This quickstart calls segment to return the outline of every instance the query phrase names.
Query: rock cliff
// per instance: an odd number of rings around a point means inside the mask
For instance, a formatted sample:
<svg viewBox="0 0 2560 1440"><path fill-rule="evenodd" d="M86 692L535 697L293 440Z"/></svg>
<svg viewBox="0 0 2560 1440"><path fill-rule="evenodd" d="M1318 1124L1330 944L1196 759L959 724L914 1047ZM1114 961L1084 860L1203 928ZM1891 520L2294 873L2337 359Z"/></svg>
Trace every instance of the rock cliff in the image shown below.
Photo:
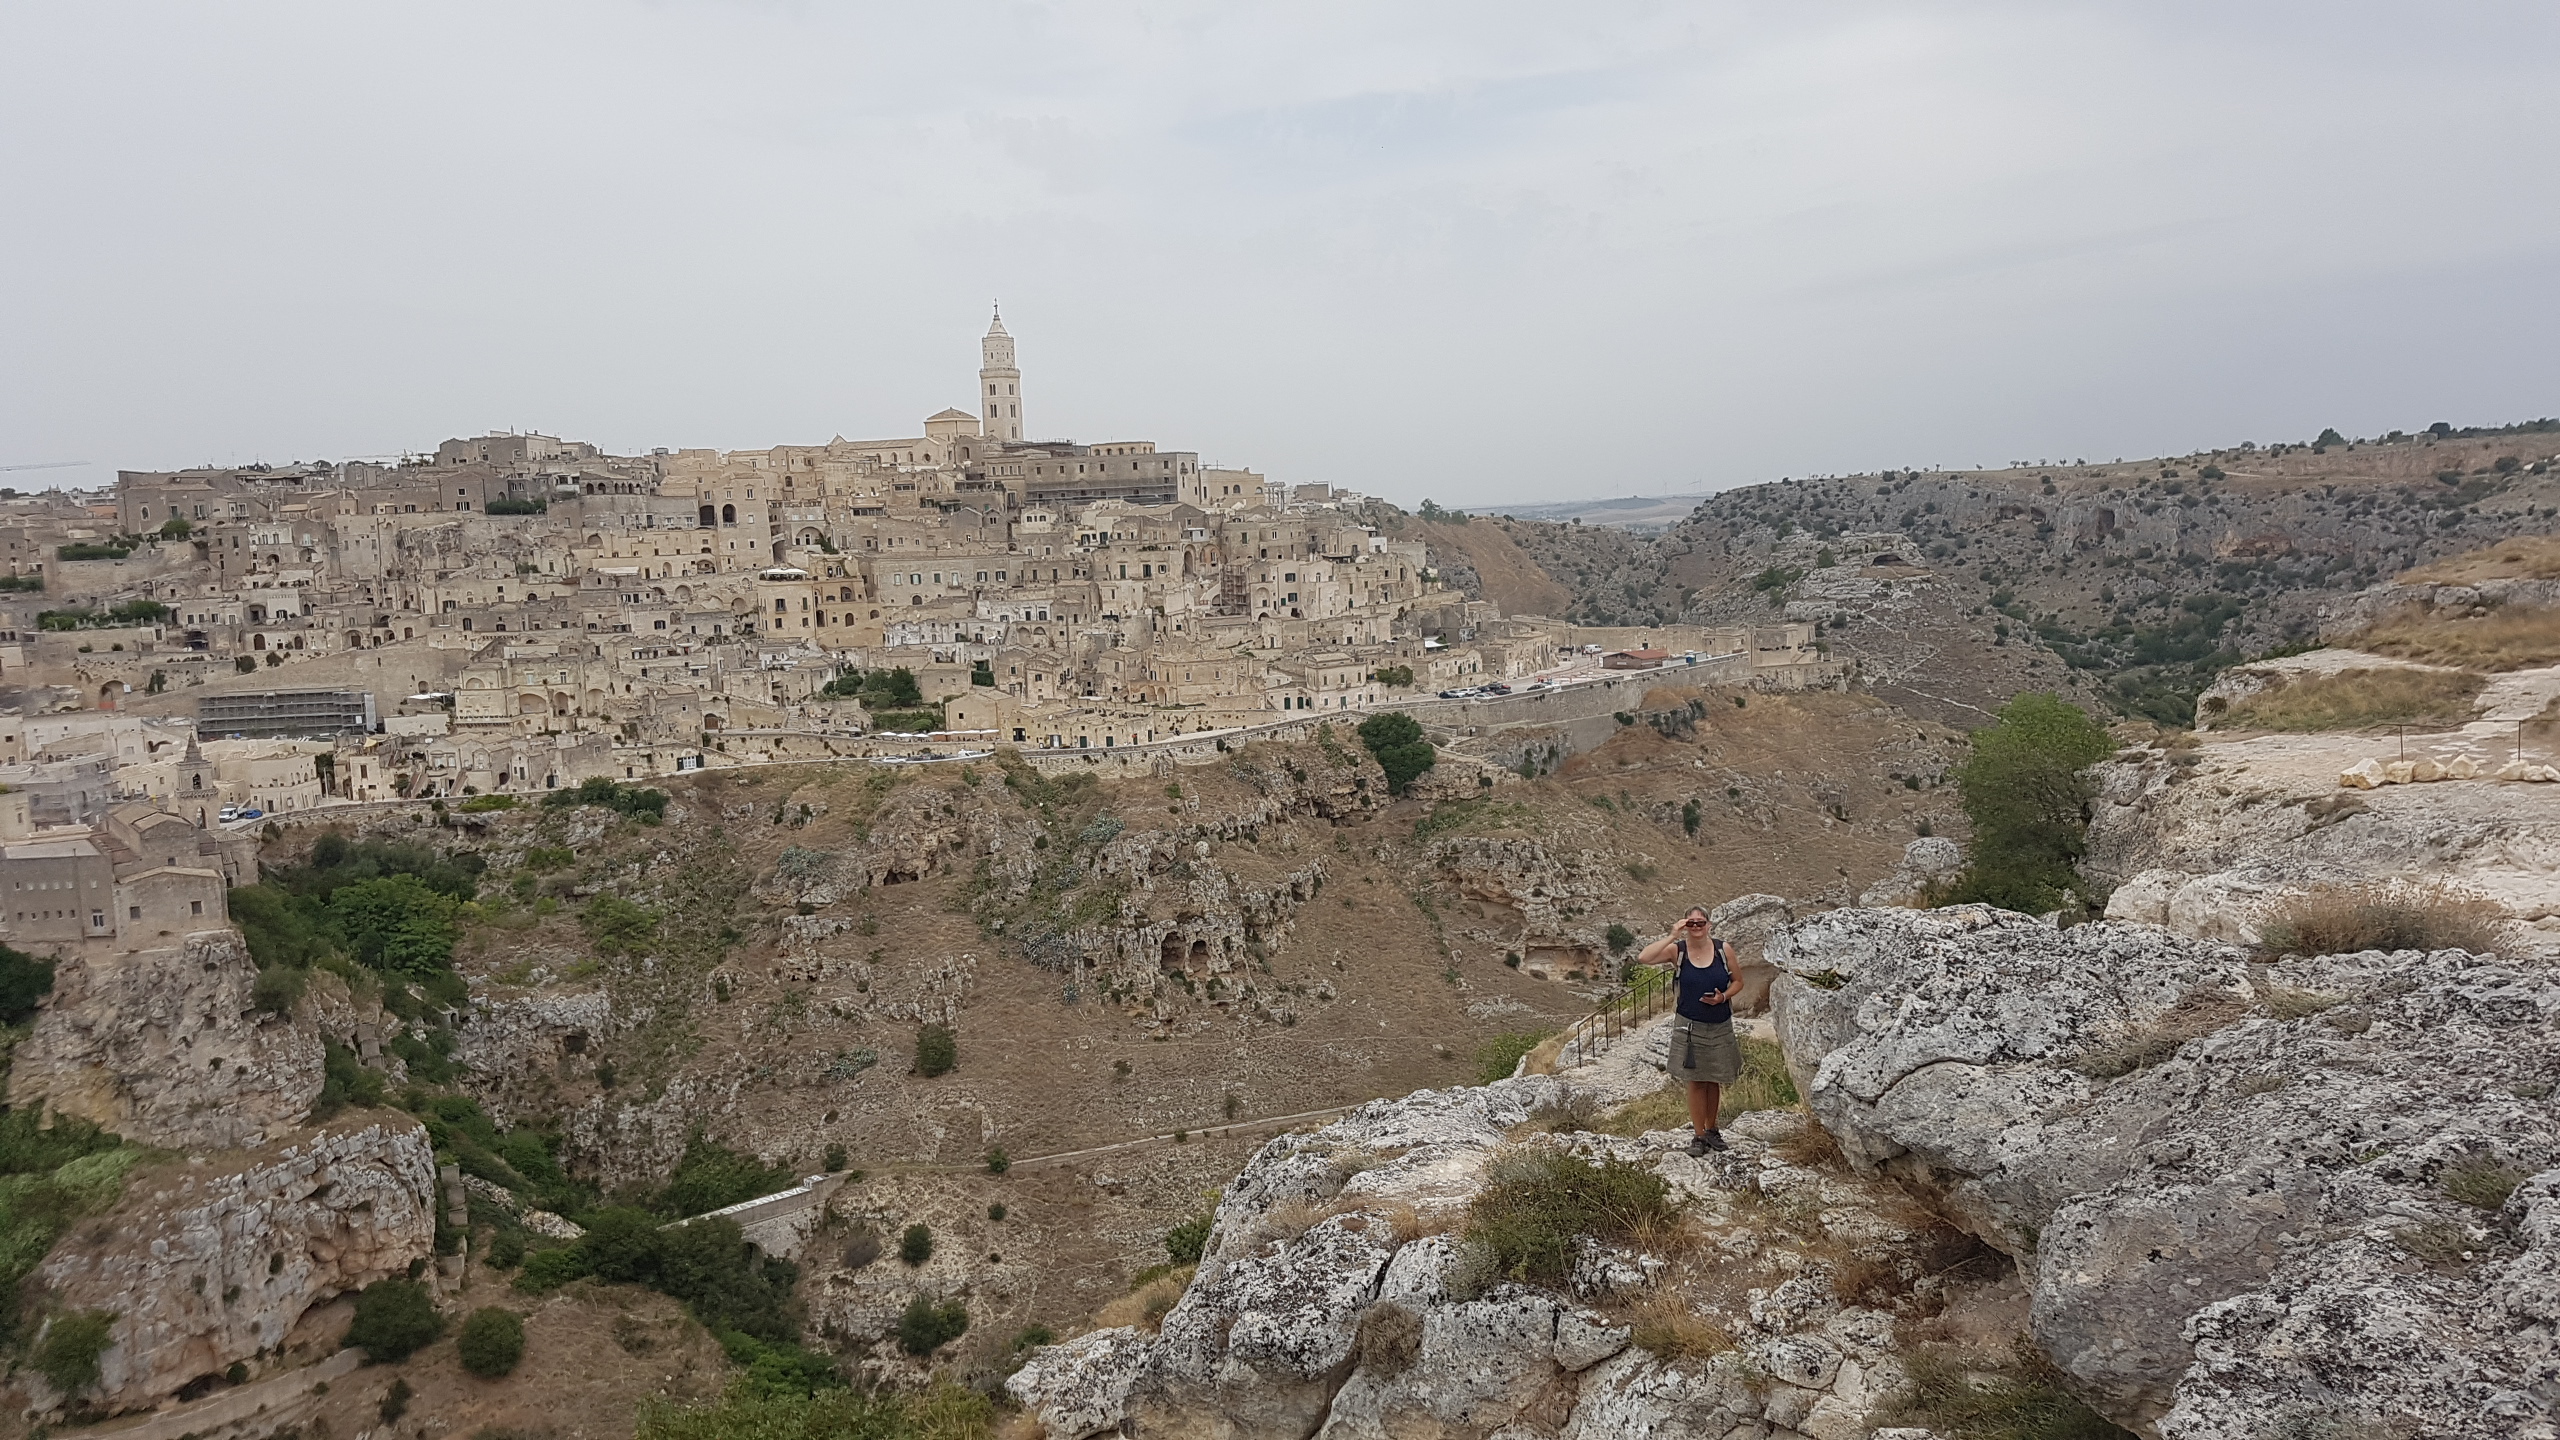
<svg viewBox="0 0 2560 1440"><path fill-rule="evenodd" d="M107 1410L140 1408L159 1402L190 1382L279 1349L306 1310L342 1293L406 1272L411 1263L434 1252L433 1157L424 1129L405 1118L343 1122L221 1164L181 1160L135 1173L117 1210L85 1225L36 1272L48 1304L57 1311L106 1310L117 1315L94 1400Z"/></svg>
<svg viewBox="0 0 2560 1440"><path fill-rule="evenodd" d="M9 1101L15 1107L45 1106L95 1122L136 1143L167 1147L228 1147L261 1145L301 1123L324 1083L319 1035L254 1008L250 997L257 970L239 933L226 929L190 934L177 946L103 958L66 959L30 1036L16 1050L9 1073Z"/></svg>
<svg viewBox="0 0 2560 1440"><path fill-rule="evenodd" d="M2301 1432L2540 1438L2560 1434L2560 1112L2560 975L2457 952L2350 955L2256 967L2240 951L2114 922L2059 931L2008 913L1962 906L1943 911L1843 910L1802 922L1773 942L1775 1023L1813 1112L1859 1167L1908 1182L2031 1274L2034 1337L2102 1410L2163 1440L2207 1440L2293 1425Z"/></svg>

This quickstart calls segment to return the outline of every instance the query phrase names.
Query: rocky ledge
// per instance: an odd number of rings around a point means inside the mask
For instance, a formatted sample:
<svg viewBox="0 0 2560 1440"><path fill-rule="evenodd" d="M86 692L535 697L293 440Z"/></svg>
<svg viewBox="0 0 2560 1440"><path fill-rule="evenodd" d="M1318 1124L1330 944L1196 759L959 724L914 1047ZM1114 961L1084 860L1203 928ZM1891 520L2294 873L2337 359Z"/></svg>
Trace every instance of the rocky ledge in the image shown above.
<svg viewBox="0 0 2560 1440"><path fill-rule="evenodd" d="M1789 1161L1804 1122L1792 1112L1759 1112L1729 1125L1730 1152L1690 1159L1684 1129L1629 1138L1574 1129L1601 1106L1660 1086L1659 1073L1603 1061L1578 1081L1541 1075L1372 1103L1319 1131L1274 1139L1224 1192L1199 1270L1158 1325L1099 1329L1040 1352L1008 1384L1054 1440L1131 1432L1241 1440L1374 1440L1417 1435L1453 1440L1683 1436L1847 1440L1869 1434L1868 1413L1902 1385L1894 1312L1940 1284L1946 1229L1886 1184ZM1678 1232L1638 1246L1582 1241L1565 1282L1553 1287L1504 1280L1463 1232L1467 1208L1493 1164L1542 1152L1635 1165L1660 1178L1683 1213ZM1866 1305L1842 1298L1875 1287L1903 1298Z"/></svg>
<svg viewBox="0 0 2560 1440"><path fill-rule="evenodd" d="M2062 931L2004 912L1963 906L1939 911L1841 910L1793 926L1772 942L1774 1022L1814 1114L1862 1171L1897 1178L2015 1260L2031 1281L2033 1336L2098 1409L2160 1440L2298 1433L2550 1440L2560 1393L2560 971L2456 952L2343 955L2264 967L2237 949L2184 939L2152 926L2102 923Z"/></svg>

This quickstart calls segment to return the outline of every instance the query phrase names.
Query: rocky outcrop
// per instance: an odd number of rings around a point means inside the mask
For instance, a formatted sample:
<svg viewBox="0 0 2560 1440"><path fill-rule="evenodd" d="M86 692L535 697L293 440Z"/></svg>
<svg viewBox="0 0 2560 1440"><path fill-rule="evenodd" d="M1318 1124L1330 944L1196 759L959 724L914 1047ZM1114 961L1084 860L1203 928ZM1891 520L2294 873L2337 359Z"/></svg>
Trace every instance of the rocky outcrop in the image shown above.
<svg viewBox="0 0 2560 1440"><path fill-rule="evenodd" d="M2409 742L2411 770L2428 760L2450 775L2465 764L2482 779L2341 789L2340 772L2372 756L2374 738L2349 735L2268 735L2137 749L2093 769L2098 784L2083 871L2109 893L2108 918L2155 924L2198 938L2253 943L2267 907L2317 887L2366 881L2442 882L2493 900L2524 925L2517 939L2541 953L2560 949L2560 788L2491 782L2514 743L2513 726L2482 724Z"/></svg>
<svg viewBox="0 0 2560 1440"><path fill-rule="evenodd" d="M38 1270L36 1280L54 1311L105 1310L116 1314L94 1401L109 1410L145 1407L172 1396L182 1386L281 1347L297 1321L314 1305L381 1279L406 1274L412 1262L434 1254L433 1157L425 1130L406 1119L332 1126L220 1167L189 1160L135 1172L116 1211L80 1228L80 1243L63 1247Z"/></svg>
<svg viewBox="0 0 2560 1440"><path fill-rule="evenodd" d="M1903 859L1894 871L1868 887L1859 897L1859 904L1869 906L1923 906L1931 889L1952 880L1964 863L1962 847L1952 838L1923 836L1906 844Z"/></svg>
<svg viewBox="0 0 2560 1440"><path fill-rule="evenodd" d="M1769 1242L1768 1213L1817 1216L1890 1258L1913 1236L1891 1210L1890 1188L1795 1167L1771 1144L1800 1123L1782 1111L1740 1117L1727 1129L1734 1149L1702 1160L1687 1157L1681 1130L1634 1138L1549 1131L1540 1118L1655 1088L1659 1073L1603 1062L1582 1096L1573 1082L1545 1075L1371 1103L1321 1131L1273 1140L1224 1191L1200 1269L1159 1327L1102 1329L1041 1352L1007 1383L1056 1440L1114 1433L1335 1440L1662 1436L1864 1437L1867 1413L1901 1384L1892 1314L1843 1302L1833 1291L1838 1261ZM1492 1273L1488 1252L1462 1235L1468 1205L1500 1156L1540 1152L1637 1165L1659 1176L1683 1207L1687 1238L1656 1253L1586 1240L1563 1288L1514 1283ZM1709 1339L1660 1354L1634 1346L1633 1308L1641 1304L1691 1309Z"/></svg>
<svg viewBox="0 0 2560 1440"><path fill-rule="evenodd" d="M2208 1440L2292 1424L2448 1437L2552 1437L2560 1404L2560 1125L2560 975L2459 952L2366 954L2254 967L2240 951L2114 922L2061 931L2009 913L1960 906L1943 911L1841 910L1797 925L1774 943L1776 1027L1813 1111L1856 1165L1909 1182L2031 1274L2033 1335L2100 1409L2163 1440Z"/></svg>
<svg viewBox="0 0 2560 1440"><path fill-rule="evenodd" d="M193 933L177 946L106 957L65 959L32 1033L15 1051L7 1082L13 1107L44 1106L100 1124L131 1141L163 1147L252 1147L285 1133L307 1116L322 1087L322 1046L318 1035L252 1006L256 968L238 931L226 929Z"/></svg>

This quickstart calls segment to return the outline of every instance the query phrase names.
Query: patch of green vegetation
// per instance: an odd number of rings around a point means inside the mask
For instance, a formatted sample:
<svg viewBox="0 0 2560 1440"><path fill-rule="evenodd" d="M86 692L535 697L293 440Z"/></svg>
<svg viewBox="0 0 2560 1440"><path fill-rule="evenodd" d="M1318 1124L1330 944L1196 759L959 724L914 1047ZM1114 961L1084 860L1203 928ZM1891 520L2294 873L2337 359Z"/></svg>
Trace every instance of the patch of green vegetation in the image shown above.
<svg viewBox="0 0 2560 1440"><path fill-rule="evenodd" d="M659 915L610 893L599 893L591 899L580 915L580 923L600 954L608 956L635 956L647 954L658 933Z"/></svg>
<svg viewBox="0 0 2560 1440"><path fill-rule="evenodd" d="M1595 1167L1561 1150L1538 1147L1509 1151L1488 1164L1485 1184L1470 1205L1465 1237L1489 1251L1496 1273L1505 1278L1549 1285L1561 1284L1570 1270L1579 1237L1626 1241L1653 1234L1675 1217L1677 1208L1662 1177L1642 1166L1610 1158Z"/></svg>
<svg viewBox="0 0 2560 1440"><path fill-rule="evenodd" d="M915 1047L914 1072L923 1078L936 1078L956 1068L959 1058L956 1036L949 1026L930 1024L919 1029Z"/></svg>
<svg viewBox="0 0 2560 1440"><path fill-rule="evenodd" d="M539 1294L581 1278L650 1287L685 1303L698 1320L717 1335L739 1334L767 1346L797 1348L799 1325L791 1297L799 1272L789 1261L764 1256L744 1239L735 1221L707 1215L664 1229L659 1214L632 1207L607 1207L585 1215L586 1234L570 1245L531 1252L513 1285L520 1291Z"/></svg>
<svg viewBox="0 0 2560 1440"><path fill-rule="evenodd" d="M119 1137L77 1117L56 1115L48 1126L40 1109L21 1108L0 1113L0 1297L17 1297L21 1285L64 1233L82 1218L109 1210L120 1196L127 1173L143 1156L141 1149L124 1146ZM12 1314L8 1334L20 1333L28 1317Z"/></svg>
<svg viewBox="0 0 2560 1440"><path fill-rule="evenodd" d="M112 1326L118 1315L106 1310L88 1310L54 1316L45 1328L30 1357L30 1365L58 1392L66 1396L80 1396L95 1386L100 1377L100 1357L112 1343Z"/></svg>
<svg viewBox="0 0 2560 1440"><path fill-rule="evenodd" d="M1522 1059L1555 1032L1550 1030L1509 1032L1494 1036L1478 1046L1475 1055L1477 1064L1476 1084L1489 1084L1512 1077Z"/></svg>
<svg viewBox="0 0 2560 1440"><path fill-rule="evenodd" d="M568 808L580 806L600 806L634 818L646 825L661 824L668 798L665 792L651 788L630 786L605 778L590 778L574 789L555 791L544 797L545 808Z"/></svg>
<svg viewBox="0 0 2560 1440"><path fill-rule="evenodd" d="M940 711L928 709L878 710L871 713L871 729L883 732L923 734L941 730L945 721Z"/></svg>
<svg viewBox="0 0 2560 1440"><path fill-rule="evenodd" d="M930 1228L921 1222L907 1226L902 1235L899 1250L900 1261L911 1268L920 1267L929 1260L934 1250L935 1244Z"/></svg>
<svg viewBox="0 0 2560 1440"><path fill-rule="evenodd" d="M507 794L485 794L465 798L454 808L462 813L486 813L506 811L516 809L519 803L517 797Z"/></svg>
<svg viewBox="0 0 2560 1440"><path fill-rule="evenodd" d="M672 1176L649 1208L672 1218L699 1215L789 1188L794 1178L789 1166L766 1166L751 1156L709 1140L698 1133L692 1136Z"/></svg>
<svg viewBox="0 0 2560 1440"><path fill-rule="evenodd" d="M901 1348L912 1356L925 1357L965 1333L970 1324L965 1305L956 1298L937 1303L920 1294L913 1297L901 1315L895 1329Z"/></svg>
<svg viewBox="0 0 2560 1440"><path fill-rule="evenodd" d="M1534 813L1527 804L1476 797L1438 803L1414 823L1414 838L1419 841L1477 826L1494 826L1528 821Z"/></svg>
<svg viewBox="0 0 2560 1440"><path fill-rule="evenodd" d="M820 690L822 698L857 700L873 711L919 707L925 700L912 671L905 666L868 672L847 669Z"/></svg>
<svg viewBox="0 0 2560 1440"><path fill-rule="evenodd" d="M1173 1265L1193 1265L1199 1263L1214 1224L1214 1216L1202 1212L1169 1229L1163 1242Z"/></svg>

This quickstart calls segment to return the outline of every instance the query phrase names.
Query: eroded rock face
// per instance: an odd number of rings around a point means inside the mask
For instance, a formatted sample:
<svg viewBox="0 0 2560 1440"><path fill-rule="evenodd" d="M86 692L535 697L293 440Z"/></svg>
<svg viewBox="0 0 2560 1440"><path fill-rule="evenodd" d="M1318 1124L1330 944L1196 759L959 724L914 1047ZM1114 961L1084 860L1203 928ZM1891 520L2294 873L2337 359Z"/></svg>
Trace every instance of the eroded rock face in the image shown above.
<svg viewBox="0 0 2560 1440"><path fill-rule="evenodd" d="M64 960L30 1036L15 1051L8 1081L12 1106L45 1106L95 1122L136 1143L167 1147L257 1146L297 1125L316 1102L324 1079L320 1036L251 1006L256 969L239 932L225 929L189 934L180 945L109 958Z"/></svg>
<svg viewBox="0 0 2560 1440"><path fill-rule="evenodd" d="M434 1161L424 1128L403 1120L327 1127L224 1167L175 1165L136 1173L116 1211L83 1225L36 1273L51 1306L61 1311L101 1309L117 1313L95 1398L108 1409L138 1408L162 1401L188 1382L280 1346L307 1309L347 1291L407 1272L412 1261L434 1253Z"/></svg>
<svg viewBox="0 0 2560 1440"><path fill-rule="evenodd" d="M1520 1132L1520 1126L1583 1082L1596 1102L1623 1100L1660 1084L1658 1072L1603 1063L1576 1083L1545 1075L1371 1103L1321 1131L1271 1141L1224 1192L1198 1273L1156 1334L1136 1327L1097 1331L1041 1352L1007 1383L1055 1440L1120 1433L1291 1440L1528 1440L1532 1437L1864 1436L1869 1411L1902 1383L1891 1315L1842 1302L1825 1263L1766 1241L1765 1210L1822 1216L1832 1236L1865 1235L1889 1255L1904 1222L1887 1213L1889 1188L1795 1167L1771 1145L1800 1122L1778 1111L1734 1118L1730 1152L1690 1159L1682 1130L1640 1137ZM1685 1206L1715 1290L1733 1347L1711 1357L1670 1359L1632 1348L1627 1304L1684 1295L1663 1257L1590 1242L1562 1290L1499 1280L1456 1234L1495 1154L1514 1146L1551 1147L1591 1164L1612 1158L1653 1169Z"/></svg>
<svg viewBox="0 0 2560 1440"><path fill-rule="evenodd" d="M2560 1392L2552 1319L2560 1297L2560 1119L2550 1098L2560 1075L2560 975L2457 952L2346 955L2260 968L2236 951L2141 926L2102 923L2061 931L2004 912L1961 906L1942 911L1848 910L1809 919L1773 943L1776 1025L1813 1111L1853 1160L1934 1192L1948 1212L2033 1273L2033 1334L2101 1410L2168 1440L2248 1435L2278 1422L2367 1424L2444 1437L2553 1436Z"/></svg>

